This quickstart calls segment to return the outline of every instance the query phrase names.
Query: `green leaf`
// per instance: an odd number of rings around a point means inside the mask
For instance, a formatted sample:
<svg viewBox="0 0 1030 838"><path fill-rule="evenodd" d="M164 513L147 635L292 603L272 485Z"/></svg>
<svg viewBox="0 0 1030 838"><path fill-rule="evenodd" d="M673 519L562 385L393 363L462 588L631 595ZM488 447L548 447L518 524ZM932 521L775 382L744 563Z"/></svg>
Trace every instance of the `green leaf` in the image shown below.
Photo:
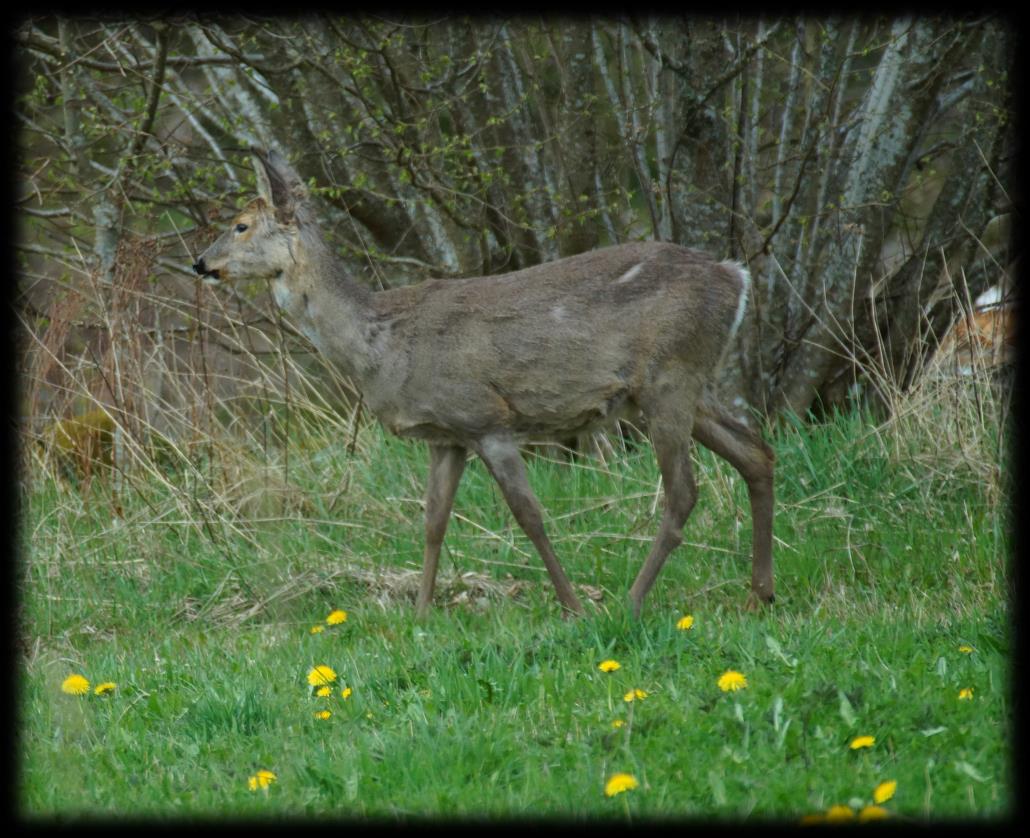
<svg viewBox="0 0 1030 838"><path fill-rule="evenodd" d="M791 719L787 719L778 733L776 739L776 747L778 750L782 749L785 739L791 723Z"/></svg>
<svg viewBox="0 0 1030 838"><path fill-rule="evenodd" d="M970 763L963 761L956 761L954 764L956 770L965 775L978 782L985 782L989 779L981 775Z"/></svg>
<svg viewBox="0 0 1030 838"><path fill-rule="evenodd" d="M710 769L708 773L708 781L717 805L725 805L727 801L725 786L722 778L714 769Z"/></svg>
<svg viewBox="0 0 1030 838"><path fill-rule="evenodd" d="M778 658L790 668L794 668L797 664L797 658L787 656L779 643L775 638L768 634L764 636L766 644L771 654Z"/></svg>
<svg viewBox="0 0 1030 838"><path fill-rule="evenodd" d="M840 702L839 711L842 718L846 725L850 728L855 726L857 720L852 705L847 697L841 689L838 692Z"/></svg>

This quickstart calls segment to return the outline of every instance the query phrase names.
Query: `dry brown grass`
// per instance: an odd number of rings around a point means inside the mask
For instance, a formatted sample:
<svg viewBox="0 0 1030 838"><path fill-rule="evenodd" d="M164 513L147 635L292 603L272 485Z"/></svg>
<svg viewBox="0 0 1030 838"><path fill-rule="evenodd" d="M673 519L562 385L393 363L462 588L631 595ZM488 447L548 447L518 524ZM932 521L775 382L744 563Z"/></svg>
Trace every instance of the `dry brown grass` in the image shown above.
<svg viewBox="0 0 1030 838"><path fill-rule="evenodd" d="M19 365L24 372L21 424L26 478L53 473L87 485L100 474L114 498L151 480L178 495L178 481L167 478L168 470L189 473L202 487L212 512L230 510L258 515L304 506L289 482L289 452L314 436L342 435L356 445L355 393L282 322L263 291L248 299L245 289L225 288L203 280L155 273L156 241L126 239L120 246L113 283L103 283L86 263L61 265L73 279L34 283L34 311L21 311L24 353ZM181 497L182 513L196 514L196 505ZM278 473L268 465L278 461Z"/></svg>

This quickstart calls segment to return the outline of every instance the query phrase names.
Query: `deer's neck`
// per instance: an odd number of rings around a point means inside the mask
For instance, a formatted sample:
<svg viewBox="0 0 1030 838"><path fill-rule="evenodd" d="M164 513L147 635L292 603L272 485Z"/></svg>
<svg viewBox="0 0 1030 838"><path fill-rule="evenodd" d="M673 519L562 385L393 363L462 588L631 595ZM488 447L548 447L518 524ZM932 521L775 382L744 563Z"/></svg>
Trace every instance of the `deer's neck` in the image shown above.
<svg viewBox="0 0 1030 838"><path fill-rule="evenodd" d="M372 309L372 292L348 277L325 247L313 253L308 251L306 258L297 260L296 267L273 281L273 292L278 304L316 347L359 385L373 375L379 361Z"/></svg>

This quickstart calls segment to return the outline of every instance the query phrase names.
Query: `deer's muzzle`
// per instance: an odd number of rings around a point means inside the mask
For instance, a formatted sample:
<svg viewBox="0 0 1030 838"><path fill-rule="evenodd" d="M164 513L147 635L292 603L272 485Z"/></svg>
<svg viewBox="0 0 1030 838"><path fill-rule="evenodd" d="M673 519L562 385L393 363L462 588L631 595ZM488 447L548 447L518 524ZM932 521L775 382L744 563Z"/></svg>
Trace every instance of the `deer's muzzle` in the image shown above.
<svg viewBox="0 0 1030 838"><path fill-rule="evenodd" d="M202 257L193 265L194 272L202 276L209 276L216 279L219 278L219 271L208 269Z"/></svg>

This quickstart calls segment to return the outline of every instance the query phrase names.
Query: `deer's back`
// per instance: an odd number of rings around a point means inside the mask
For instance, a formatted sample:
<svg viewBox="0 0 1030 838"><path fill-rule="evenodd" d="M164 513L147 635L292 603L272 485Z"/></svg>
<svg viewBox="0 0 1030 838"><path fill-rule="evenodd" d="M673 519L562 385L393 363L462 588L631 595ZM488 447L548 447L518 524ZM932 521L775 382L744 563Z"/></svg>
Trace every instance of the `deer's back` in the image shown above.
<svg viewBox="0 0 1030 838"><path fill-rule="evenodd" d="M453 432L464 436L505 428L518 435L543 438L578 432L634 407L637 396L662 374L707 377L719 359L742 292L738 273L705 255L673 244L648 242L615 246L510 273L480 278L432 281L375 295L376 311L397 350L386 359L377 381L385 422L397 432L434 438Z"/></svg>

